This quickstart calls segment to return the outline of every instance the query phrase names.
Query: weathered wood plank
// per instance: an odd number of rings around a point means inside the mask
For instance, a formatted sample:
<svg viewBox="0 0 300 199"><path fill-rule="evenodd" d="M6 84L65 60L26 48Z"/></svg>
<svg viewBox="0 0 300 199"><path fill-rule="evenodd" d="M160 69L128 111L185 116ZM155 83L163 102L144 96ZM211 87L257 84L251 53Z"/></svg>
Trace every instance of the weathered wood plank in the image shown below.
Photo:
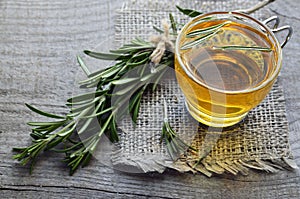
<svg viewBox="0 0 300 199"><path fill-rule="evenodd" d="M79 0L71 1L61 0L49 1L13 1L5 0L0 2L0 139L0 198L69 198L73 197L80 198L174 198L294 198L300 198L300 171L283 171L272 175L264 173L253 172L248 176L232 176L214 177L210 179L200 175L180 174L174 171L168 171L163 174L129 174L116 171L98 161L92 161L88 167L80 170L73 176L69 176L64 163L60 162L61 157L49 153L38 162L32 175L28 175L28 168L19 166L12 158L11 146L26 146L29 142L29 129L25 123L38 117L27 110L23 104L27 102L57 113L62 113L66 110L64 106L65 100L77 91L74 86L81 73L76 62L75 55L87 48L93 48L109 34L113 34L113 14L115 9L121 7L120 1L103 0L99 1L83 1ZM296 30L292 41L284 49L284 58L281 78L287 103L287 115L290 123L291 137L290 142L297 164L300 165L300 85L299 81L300 45L300 17L297 10L300 6L298 0L284 1L280 0L268 6L281 15L282 23L292 24ZM97 62L88 59L88 65L100 66Z"/></svg>

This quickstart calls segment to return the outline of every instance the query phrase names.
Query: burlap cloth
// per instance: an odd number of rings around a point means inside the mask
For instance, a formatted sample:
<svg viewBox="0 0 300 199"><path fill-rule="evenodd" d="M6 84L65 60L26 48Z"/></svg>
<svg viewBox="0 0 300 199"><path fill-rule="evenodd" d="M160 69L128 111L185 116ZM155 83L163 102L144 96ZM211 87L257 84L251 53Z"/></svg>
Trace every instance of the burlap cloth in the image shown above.
<svg viewBox="0 0 300 199"><path fill-rule="evenodd" d="M120 124L120 141L112 155L112 163L116 169L133 172L162 172L167 168L172 168L182 172L190 171L195 172L200 172L208 176L214 174L221 174L225 172L235 174L247 174L249 169L263 170L269 172L274 172L284 169L296 168L290 149L284 97L278 80L265 100L256 108L249 113L244 122L229 129L218 130L200 125L190 117L185 108L183 95L178 86L175 78L170 77L165 79L156 92L145 95L142 101L139 118L135 128L129 118ZM162 18L167 18L170 11L178 21L186 22L187 18L176 11L175 5L204 11L223 10L231 10L248 8L254 5L259 1L230 0L226 1L155 1L136 0L128 2L118 13L115 26L116 34L115 40L117 45L127 42L136 37L146 38L156 33L151 26L155 25L160 26ZM163 121L163 99L167 100L169 120L173 128L183 140L200 150L196 154L189 151L179 157L175 162L171 159L164 143L160 143L161 130ZM270 16L266 9L261 9L253 15L262 19Z"/></svg>

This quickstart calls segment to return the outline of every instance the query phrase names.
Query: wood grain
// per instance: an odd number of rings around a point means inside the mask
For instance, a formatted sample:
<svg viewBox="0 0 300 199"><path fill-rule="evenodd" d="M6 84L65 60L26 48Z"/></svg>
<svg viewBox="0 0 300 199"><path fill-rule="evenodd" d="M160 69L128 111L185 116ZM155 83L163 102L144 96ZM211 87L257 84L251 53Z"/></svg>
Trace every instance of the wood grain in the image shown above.
<svg viewBox="0 0 300 199"><path fill-rule="evenodd" d="M271 198L300 198L300 171L283 171L276 174L253 172L248 176L230 176L214 177L210 179L200 175L182 174L170 170L162 174L135 174L119 172L108 167L95 160L87 167L78 171L74 176L69 176L64 163L60 162L61 157L55 156L50 153L41 158L32 175L28 175L28 168L20 166L12 158L11 146L26 146L30 141L28 136L29 130L25 123L39 118L28 110L24 107L25 102L37 105L41 108L58 113L62 113L66 111L64 104L66 98L77 92L75 84L81 76L75 57L84 49L94 48L104 40L107 40L107 35L113 35L113 22L115 9L122 6L121 1L110 0L93 1L89 0L83 1L79 0L69 1L65 0L43 1L34 0L24 1L1 0L0 5L0 139L0 198L105 198L109 197L114 198ZM298 10L300 6L300 2L296 0L285 1L279 0L269 6L275 14L280 15L282 24L290 24L296 30L291 41L284 49L284 55L283 66L280 78L284 89L287 106L287 114L290 126L290 142L296 162L300 166L300 85L299 81L300 73L299 67L300 59L300 18ZM89 66L101 67L98 62L88 61Z"/></svg>

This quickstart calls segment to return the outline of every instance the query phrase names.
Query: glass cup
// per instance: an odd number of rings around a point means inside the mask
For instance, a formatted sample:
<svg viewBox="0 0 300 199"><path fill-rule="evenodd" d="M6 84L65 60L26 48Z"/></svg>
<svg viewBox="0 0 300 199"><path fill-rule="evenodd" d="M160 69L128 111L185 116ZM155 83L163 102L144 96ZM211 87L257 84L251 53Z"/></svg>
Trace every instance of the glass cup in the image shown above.
<svg viewBox="0 0 300 199"><path fill-rule="evenodd" d="M198 121L206 125L216 127L225 127L233 125L239 122L246 116L248 112L259 104L264 99L271 89L281 69L282 55L282 49L292 35L292 28L289 26L283 26L278 29L279 19L275 16L261 22L245 14L234 12L212 12L194 18L185 25L177 38L175 46L175 66L177 81L185 97L186 106L190 114ZM288 34L282 44L279 43L274 34L275 32L287 30ZM267 23L274 23L273 27L268 27Z"/></svg>

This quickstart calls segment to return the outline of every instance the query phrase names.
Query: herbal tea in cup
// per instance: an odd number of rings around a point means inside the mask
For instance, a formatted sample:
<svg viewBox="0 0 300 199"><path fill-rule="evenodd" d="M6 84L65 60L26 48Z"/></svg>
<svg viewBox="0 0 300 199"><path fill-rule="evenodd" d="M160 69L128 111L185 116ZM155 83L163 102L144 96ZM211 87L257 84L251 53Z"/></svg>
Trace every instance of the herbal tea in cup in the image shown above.
<svg viewBox="0 0 300 199"><path fill-rule="evenodd" d="M248 112L259 104L264 99L271 89L279 73L281 67L282 53L282 48L285 44L291 35L292 30L288 25L279 29L271 29L264 25L270 21L263 23L247 15L234 12L215 12L199 16L193 19L184 26L176 41L175 52L175 64L176 76L180 87L184 94L187 108L190 114L198 121L209 126L218 127L224 127L233 125L239 122L246 116ZM289 33L285 42L280 46L273 32L284 29L288 29Z"/></svg>

